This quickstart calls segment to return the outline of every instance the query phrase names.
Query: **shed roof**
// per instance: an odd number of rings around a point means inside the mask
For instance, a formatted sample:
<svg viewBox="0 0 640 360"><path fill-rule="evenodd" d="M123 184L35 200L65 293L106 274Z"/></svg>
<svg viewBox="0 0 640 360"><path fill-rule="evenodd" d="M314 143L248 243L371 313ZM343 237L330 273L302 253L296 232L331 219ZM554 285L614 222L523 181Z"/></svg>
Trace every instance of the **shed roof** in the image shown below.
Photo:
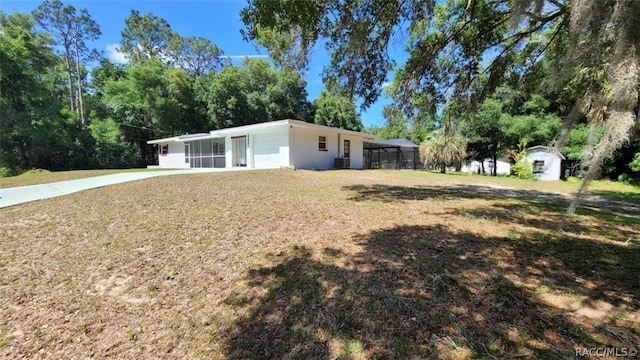
<svg viewBox="0 0 640 360"><path fill-rule="evenodd" d="M364 145L365 148L403 148L401 147L410 148L419 148L419 146L404 138L398 139L374 140L365 140Z"/></svg>
<svg viewBox="0 0 640 360"><path fill-rule="evenodd" d="M539 146L536 146L530 147L525 150L528 152L534 150L541 150L545 152L549 152L557 154L562 160L565 160L565 158L559 151L554 148L551 147L538 145Z"/></svg>

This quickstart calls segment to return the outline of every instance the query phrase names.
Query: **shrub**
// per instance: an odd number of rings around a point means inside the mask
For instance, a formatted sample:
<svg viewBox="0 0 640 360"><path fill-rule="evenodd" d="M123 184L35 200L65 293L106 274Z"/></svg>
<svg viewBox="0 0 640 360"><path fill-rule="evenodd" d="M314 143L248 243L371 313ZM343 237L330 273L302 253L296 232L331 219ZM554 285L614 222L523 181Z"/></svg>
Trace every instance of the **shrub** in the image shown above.
<svg viewBox="0 0 640 360"><path fill-rule="evenodd" d="M521 142L519 145L519 149L516 153L514 157L515 163L510 167L519 179L533 179L533 167L531 162L526 159L526 142Z"/></svg>

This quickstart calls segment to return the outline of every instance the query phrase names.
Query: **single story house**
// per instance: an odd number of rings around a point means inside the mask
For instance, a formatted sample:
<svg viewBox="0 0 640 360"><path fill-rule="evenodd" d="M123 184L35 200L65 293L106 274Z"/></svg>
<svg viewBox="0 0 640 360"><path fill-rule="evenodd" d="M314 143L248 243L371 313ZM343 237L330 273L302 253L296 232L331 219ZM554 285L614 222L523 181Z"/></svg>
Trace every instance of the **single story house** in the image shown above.
<svg viewBox="0 0 640 360"><path fill-rule="evenodd" d="M419 156L419 146L406 139L375 140L365 139L364 144L364 169L411 169L415 170L422 167Z"/></svg>
<svg viewBox="0 0 640 360"><path fill-rule="evenodd" d="M525 159L532 164L532 171L534 176L541 180L560 180L562 172L562 162L566 159L560 152L553 148L544 146L534 146L526 149L526 155Z"/></svg>
<svg viewBox="0 0 640 360"><path fill-rule="evenodd" d="M163 168L227 168L238 167L262 169L279 168L319 169L342 168L363 169L363 143L365 139L372 139L373 136L359 132L319 125L288 119L212 131L208 133L192 134L148 141L148 144L155 144L158 148L158 167Z"/></svg>
<svg viewBox="0 0 640 360"><path fill-rule="evenodd" d="M480 173L484 165L484 173L490 174L493 169L493 159L489 158L485 158L482 162L477 161L473 161L467 162L462 165L461 172L470 173ZM511 175L511 162L509 158L498 158L496 162L496 175Z"/></svg>

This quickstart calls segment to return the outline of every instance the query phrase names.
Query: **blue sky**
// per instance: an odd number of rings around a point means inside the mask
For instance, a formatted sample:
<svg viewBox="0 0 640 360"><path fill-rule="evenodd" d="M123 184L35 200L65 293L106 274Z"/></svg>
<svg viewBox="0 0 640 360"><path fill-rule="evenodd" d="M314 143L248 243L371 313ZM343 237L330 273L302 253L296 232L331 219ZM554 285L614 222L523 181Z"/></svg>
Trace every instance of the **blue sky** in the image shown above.
<svg viewBox="0 0 640 360"><path fill-rule="evenodd" d="M63 0L63 3L72 5L78 9L86 8L94 20L100 25L103 36L92 45L97 49L104 52L104 55L115 61L124 59L115 50L119 45L121 31L124 27L124 21L132 9L138 9L142 15L150 12L167 20L172 29L184 37L193 36L202 36L208 38L227 54L239 60L245 56L264 56L268 53L264 49L258 50L254 45L243 40L239 30L243 28L239 13L246 3L241 0L210 0L188 1L166 0L140 0L136 1L114 0ZM322 69L329 62L329 56L322 47L317 47L313 53L309 69L305 75L310 102L316 98L323 87L321 76ZM0 10L8 14L15 12L31 12L42 2L33 0L0 0ZM383 105L390 103L390 99L381 99L361 115L365 126L385 124L381 112Z"/></svg>

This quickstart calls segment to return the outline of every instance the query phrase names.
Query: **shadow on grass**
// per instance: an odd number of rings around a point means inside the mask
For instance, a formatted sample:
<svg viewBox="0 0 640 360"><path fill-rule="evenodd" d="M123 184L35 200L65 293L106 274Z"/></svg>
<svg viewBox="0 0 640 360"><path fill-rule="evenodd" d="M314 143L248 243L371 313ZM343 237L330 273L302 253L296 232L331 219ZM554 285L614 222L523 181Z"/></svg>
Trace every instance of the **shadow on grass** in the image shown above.
<svg viewBox="0 0 640 360"><path fill-rule="evenodd" d="M571 201L570 195L538 191L537 190L493 187L480 185L460 184L445 186L405 186L379 185L359 185L345 186L343 190L353 193L349 200L358 201L374 201L389 202L419 200L445 200L468 199L500 200L508 198L520 199L529 203L541 205L546 208L560 211L565 210ZM601 191L597 197L586 197L581 201L582 209L588 208L594 210L605 211L615 215L623 216L640 220L640 202L624 202L608 199Z"/></svg>
<svg viewBox="0 0 640 360"><path fill-rule="evenodd" d="M600 196L617 201L632 203L636 205L640 206L640 192L629 192L606 190L591 190L589 193L596 196Z"/></svg>
<svg viewBox="0 0 640 360"><path fill-rule="evenodd" d="M640 248L582 239L572 235L553 236L521 233L512 238L496 237L481 237L471 233L455 232L444 226L406 226L393 227L355 236L352 240L362 246L362 253L348 259L339 249L326 248L315 253L309 248L294 247L273 266L251 269L246 276L255 295L233 294L225 302L249 313L236 321L230 329L224 352L233 359L312 358L366 358L385 359L408 358L566 358L575 356L575 347L593 348L606 346L633 347L640 339L640 327L624 317L640 310L639 278L640 264ZM620 316L610 316L614 311L620 311Z"/></svg>

